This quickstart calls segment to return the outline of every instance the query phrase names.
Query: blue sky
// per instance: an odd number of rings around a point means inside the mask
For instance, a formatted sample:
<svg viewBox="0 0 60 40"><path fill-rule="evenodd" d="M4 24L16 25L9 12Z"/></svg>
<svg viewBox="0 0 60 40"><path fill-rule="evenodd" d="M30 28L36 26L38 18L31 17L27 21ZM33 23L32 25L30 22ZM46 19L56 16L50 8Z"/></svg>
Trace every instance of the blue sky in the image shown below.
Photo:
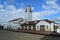
<svg viewBox="0 0 60 40"><path fill-rule="evenodd" d="M32 9L32 13L33 17L32 16L33 20L34 20L38 19L36 20L43 19L50 19L55 21L59 21L60 19L60 0L0 0L0 23L2 24L8 22L10 20L17 18L24 17L24 14L25 8L28 6L26 5L30 5Z"/></svg>

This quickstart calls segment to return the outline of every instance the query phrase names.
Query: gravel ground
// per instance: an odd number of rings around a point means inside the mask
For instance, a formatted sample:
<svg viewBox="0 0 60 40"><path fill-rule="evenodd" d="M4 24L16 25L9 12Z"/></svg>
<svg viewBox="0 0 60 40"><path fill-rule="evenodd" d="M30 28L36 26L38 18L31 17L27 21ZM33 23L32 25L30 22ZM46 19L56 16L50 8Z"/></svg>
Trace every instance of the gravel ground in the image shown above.
<svg viewBox="0 0 60 40"><path fill-rule="evenodd" d="M41 35L31 34L18 32L14 32L8 31L0 30L0 40L60 40L60 37L48 36Z"/></svg>

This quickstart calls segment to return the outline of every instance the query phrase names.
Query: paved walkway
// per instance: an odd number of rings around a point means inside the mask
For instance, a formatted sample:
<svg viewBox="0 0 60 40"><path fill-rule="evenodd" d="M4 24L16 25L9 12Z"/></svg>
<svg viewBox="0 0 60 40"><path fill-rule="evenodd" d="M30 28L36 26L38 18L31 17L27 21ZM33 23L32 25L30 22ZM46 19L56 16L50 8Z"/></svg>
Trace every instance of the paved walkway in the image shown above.
<svg viewBox="0 0 60 40"><path fill-rule="evenodd" d="M47 35L54 36L60 36L60 34L59 33L49 32L45 31L41 31L29 30L9 30L11 31L22 32L26 33L37 34Z"/></svg>
<svg viewBox="0 0 60 40"><path fill-rule="evenodd" d="M14 32L10 31L0 30L0 40L60 40L60 37L52 36L45 36L47 35L43 36L45 35L40 35L30 34L18 32Z"/></svg>

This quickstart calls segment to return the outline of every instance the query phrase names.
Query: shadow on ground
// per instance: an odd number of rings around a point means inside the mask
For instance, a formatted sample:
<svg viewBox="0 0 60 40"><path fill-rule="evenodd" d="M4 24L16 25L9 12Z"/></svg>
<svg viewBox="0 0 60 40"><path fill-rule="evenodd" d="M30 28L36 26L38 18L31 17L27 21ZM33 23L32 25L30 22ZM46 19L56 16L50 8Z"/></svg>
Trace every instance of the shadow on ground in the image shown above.
<svg viewBox="0 0 60 40"><path fill-rule="evenodd" d="M60 40L60 37L54 36L44 36L44 37L39 40Z"/></svg>

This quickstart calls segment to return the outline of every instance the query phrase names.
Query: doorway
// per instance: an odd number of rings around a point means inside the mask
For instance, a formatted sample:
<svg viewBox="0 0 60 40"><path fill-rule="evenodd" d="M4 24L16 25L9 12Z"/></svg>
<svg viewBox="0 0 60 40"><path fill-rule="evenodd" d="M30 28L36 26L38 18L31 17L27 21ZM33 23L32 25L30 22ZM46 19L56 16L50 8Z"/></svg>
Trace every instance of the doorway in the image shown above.
<svg viewBox="0 0 60 40"><path fill-rule="evenodd" d="M45 25L40 25L40 31L45 31Z"/></svg>
<svg viewBox="0 0 60 40"><path fill-rule="evenodd" d="M31 30L31 26L30 25L28 30Z"/></svg>

